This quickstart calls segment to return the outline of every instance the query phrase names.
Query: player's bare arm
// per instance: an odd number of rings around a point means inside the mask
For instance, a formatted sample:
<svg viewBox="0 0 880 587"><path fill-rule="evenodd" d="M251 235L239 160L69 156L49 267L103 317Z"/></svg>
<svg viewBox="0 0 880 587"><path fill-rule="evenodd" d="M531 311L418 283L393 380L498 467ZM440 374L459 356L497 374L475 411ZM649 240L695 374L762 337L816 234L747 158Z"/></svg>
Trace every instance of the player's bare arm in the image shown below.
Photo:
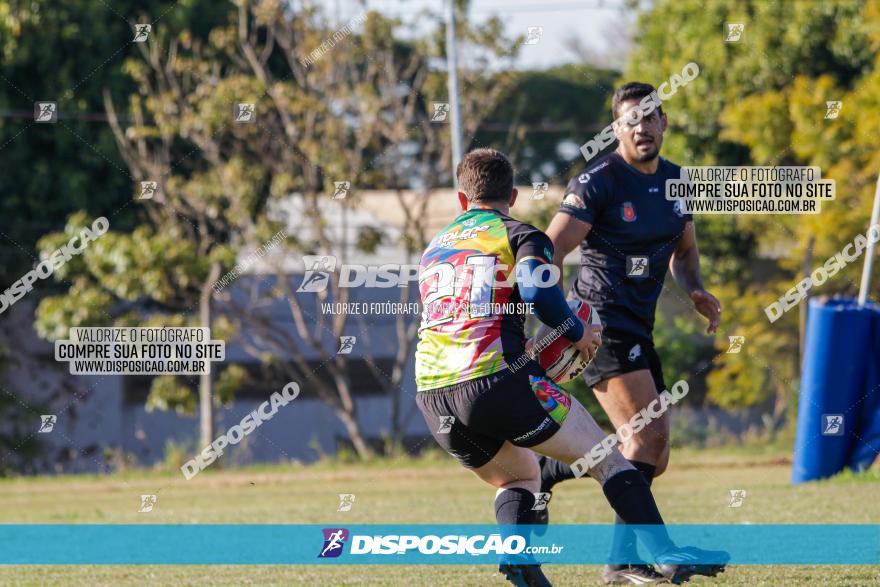
<svg viewBox="0 0 880 587"><path fill-rule="evenodd" d="M675 280L683 290L687 292L694 304L695 309L710 321L706 333L715 333L719 324L721 312L721 305L717 298L704 289L700 273L700 263L694 223L691 221L686 223L684 232L670 260L670 270Z"/></svg>
<svg viewBox="0 0 880 587"><path fill-rule="evenodd" d="M559 270L560 280L559 286L565 294L565 288L562 282L563 261L565 257L587 237L591 229L592 225L567 214L557 213L552 220L546 232L553 244L555 253L553 261Z"/></svg>

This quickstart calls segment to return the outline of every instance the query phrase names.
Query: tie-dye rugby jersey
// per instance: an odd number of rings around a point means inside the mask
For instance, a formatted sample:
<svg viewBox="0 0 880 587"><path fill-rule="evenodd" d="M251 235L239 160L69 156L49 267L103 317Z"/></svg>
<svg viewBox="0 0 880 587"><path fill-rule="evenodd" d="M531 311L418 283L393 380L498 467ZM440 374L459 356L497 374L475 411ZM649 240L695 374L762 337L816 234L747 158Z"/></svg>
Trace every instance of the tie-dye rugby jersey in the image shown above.
<svg viewBox="0 0 880 587"><path fill-rule="evenodd" d="M552 262L553 247L548 237L536 228L513 219L493 209L476 208L463 213L434 237L422 257L419 272L420 295L424 308L416 353L416 384L419 391L439 388L496 373L524 355L525 346L523 302L516 285L515 265L524 259L536 258L547 264ZM497 312L500 305L508 311Z"/></svg>

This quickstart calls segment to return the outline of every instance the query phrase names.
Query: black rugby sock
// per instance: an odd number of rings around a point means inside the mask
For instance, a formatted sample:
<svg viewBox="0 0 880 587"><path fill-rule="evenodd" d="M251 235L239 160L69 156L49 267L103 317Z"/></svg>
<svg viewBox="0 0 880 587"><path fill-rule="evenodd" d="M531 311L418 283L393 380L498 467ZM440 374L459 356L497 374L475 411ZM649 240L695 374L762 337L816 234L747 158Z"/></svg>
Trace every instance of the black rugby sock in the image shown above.
<svg viewBox="0 0 880 587"><path fill-rule="evenodd" d="M551 491L555 484L561 481L572 479L576 477L573 471L569 465L557 460L545 456L541 456L539 462L541 469L541 492L547 492Z"/></svg>
<svg viewBox="0 0 880 587"><path fill-rule="evenodd" d="M631 525L638 525L638 528L630 528L642 542L654 558L674 547L666 529L647 481L640 471L630 469L619 473L609 478L603 486L603 491L612 507L624 522Z"/></svg>
<svg viewBox="0 0 880 587"><path fill-rule="evenodd" d="M503 489L495 498L495 511L497 523L502 526L527 525L535 523L535 513L532 509L535 503L534 493L521 488ZM538 564L532 555L502 555L501 564ZM505 538L513 533L511 529L502 528L501 533ZM523 532L520 527L520 535L525 535L526 542L530 543L530 532Z"/></svg>
<svg viewBox="0 0 880 587"><path fill-rule="evenodd" d="M495 512L498 525L513 525L532 524L534 519L534 512L532 509L535 503L535 498L533 493L521 488L504 489L496 498L495 503Z"/></svg>
<svg viewBox="0 0 880 587"><path fill-rule="evenodd" d="M609 557L609 565L615 568L621 568L629 565L626 563L618 561L633 561L638 559L638 552L636 544L637 537L633 531L619 515L615 514L615 522L616 526L613 537L611 553ZM651 485L656 468L656 466L644 462L631 460L630 462L637 470L641 472L649 486Z"/></svg>

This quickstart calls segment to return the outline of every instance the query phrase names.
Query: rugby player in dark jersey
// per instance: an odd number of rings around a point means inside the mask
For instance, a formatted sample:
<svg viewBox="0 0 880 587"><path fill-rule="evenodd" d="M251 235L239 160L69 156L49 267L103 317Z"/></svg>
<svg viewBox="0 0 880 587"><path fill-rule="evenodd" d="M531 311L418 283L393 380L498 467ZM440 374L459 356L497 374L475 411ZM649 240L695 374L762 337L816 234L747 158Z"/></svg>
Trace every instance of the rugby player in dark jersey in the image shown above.
<svg viewBox="0 0 880 587"><path fill-rule="evenodd" d="M721 303L703 288L693 219L681 211L680 203L665 199L665 180L679 178L680 167L659 156L668 119L660 106L641 118L637 113L641 100L655 91L649 84L634 82L619 87L612 99L613 120L626 120L614 128L619 142L615 152L570 180L559 210L546 231L555 248L555 263L561 270L563 258L578 245L581 253L581 269L567 296L586 301L597 309L603 323L603 345L583 375L616 429L657 398L666 387L652 337L656 306L668 269L699 312L709 320L707 332L714 333L720 321ZM633 436L620 450L649 483L665 471L669 460L669 419L667 413ZM635 557L635 536L618 515L614 546L603 575L606 583L640 583L657 574L648 564L624 564ZM569 466L547 459L542 459L542 491L550 491L556 482L575 477Z"/></svg>
<svg viewBox="0 0 880 587"><path fill-rule="evenodd" d="M416 355L417 404L437 442L481 479L496 488L495 510L497 522L505 527L537 523L533 508L542 477L536 452L569 464L582 459L605 435L577 400L547 378L539 365L526 354L524 303L532 304L538 319L575 345L587 361L593 359L600 343L600 327L585 325L573 314L555 280L538 278L543 269L552 268L553 246L546 234L531 226L514 220L507 214L516 197L513 168L503 153L489 149L470 151L456 169L462 214L433 238L421 259L419 277L420 292L424 309ZM626 523L639 525L637 534L661 572L650 582L681 581L692 575L694 561L717 563L712 568L722 569L728 554L676 546L670 540L645 477L615 449L586 472L600 483L612 508ZM550 584L532 557L504 561L499 570L515 585L544 587Z"/></svg>

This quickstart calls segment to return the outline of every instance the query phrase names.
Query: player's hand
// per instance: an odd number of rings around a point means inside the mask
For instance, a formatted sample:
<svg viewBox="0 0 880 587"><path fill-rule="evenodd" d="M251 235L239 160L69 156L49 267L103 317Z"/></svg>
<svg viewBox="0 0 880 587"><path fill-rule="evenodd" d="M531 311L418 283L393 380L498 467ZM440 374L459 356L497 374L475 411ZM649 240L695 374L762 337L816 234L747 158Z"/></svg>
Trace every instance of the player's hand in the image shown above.
<svg viewBox="0 0 880 587"><path fill-rule="evenodd" d="M704 289L696 289L691 294L691 298L694 304L695 309L702 315L709 319L709 325L706 332L709 334L716 332L720 322L721 309L721 305L718 299Z"/></svg>
<svg viewBox="0 0 880 587"><path fill-rule="evenodd" d="M598 325L594 325L584 324L584 334L578 342L573 344L580 352L584 359L587 363L591 362L595 357L598 350L602 343L601 338L602 327Z"/></svg>

